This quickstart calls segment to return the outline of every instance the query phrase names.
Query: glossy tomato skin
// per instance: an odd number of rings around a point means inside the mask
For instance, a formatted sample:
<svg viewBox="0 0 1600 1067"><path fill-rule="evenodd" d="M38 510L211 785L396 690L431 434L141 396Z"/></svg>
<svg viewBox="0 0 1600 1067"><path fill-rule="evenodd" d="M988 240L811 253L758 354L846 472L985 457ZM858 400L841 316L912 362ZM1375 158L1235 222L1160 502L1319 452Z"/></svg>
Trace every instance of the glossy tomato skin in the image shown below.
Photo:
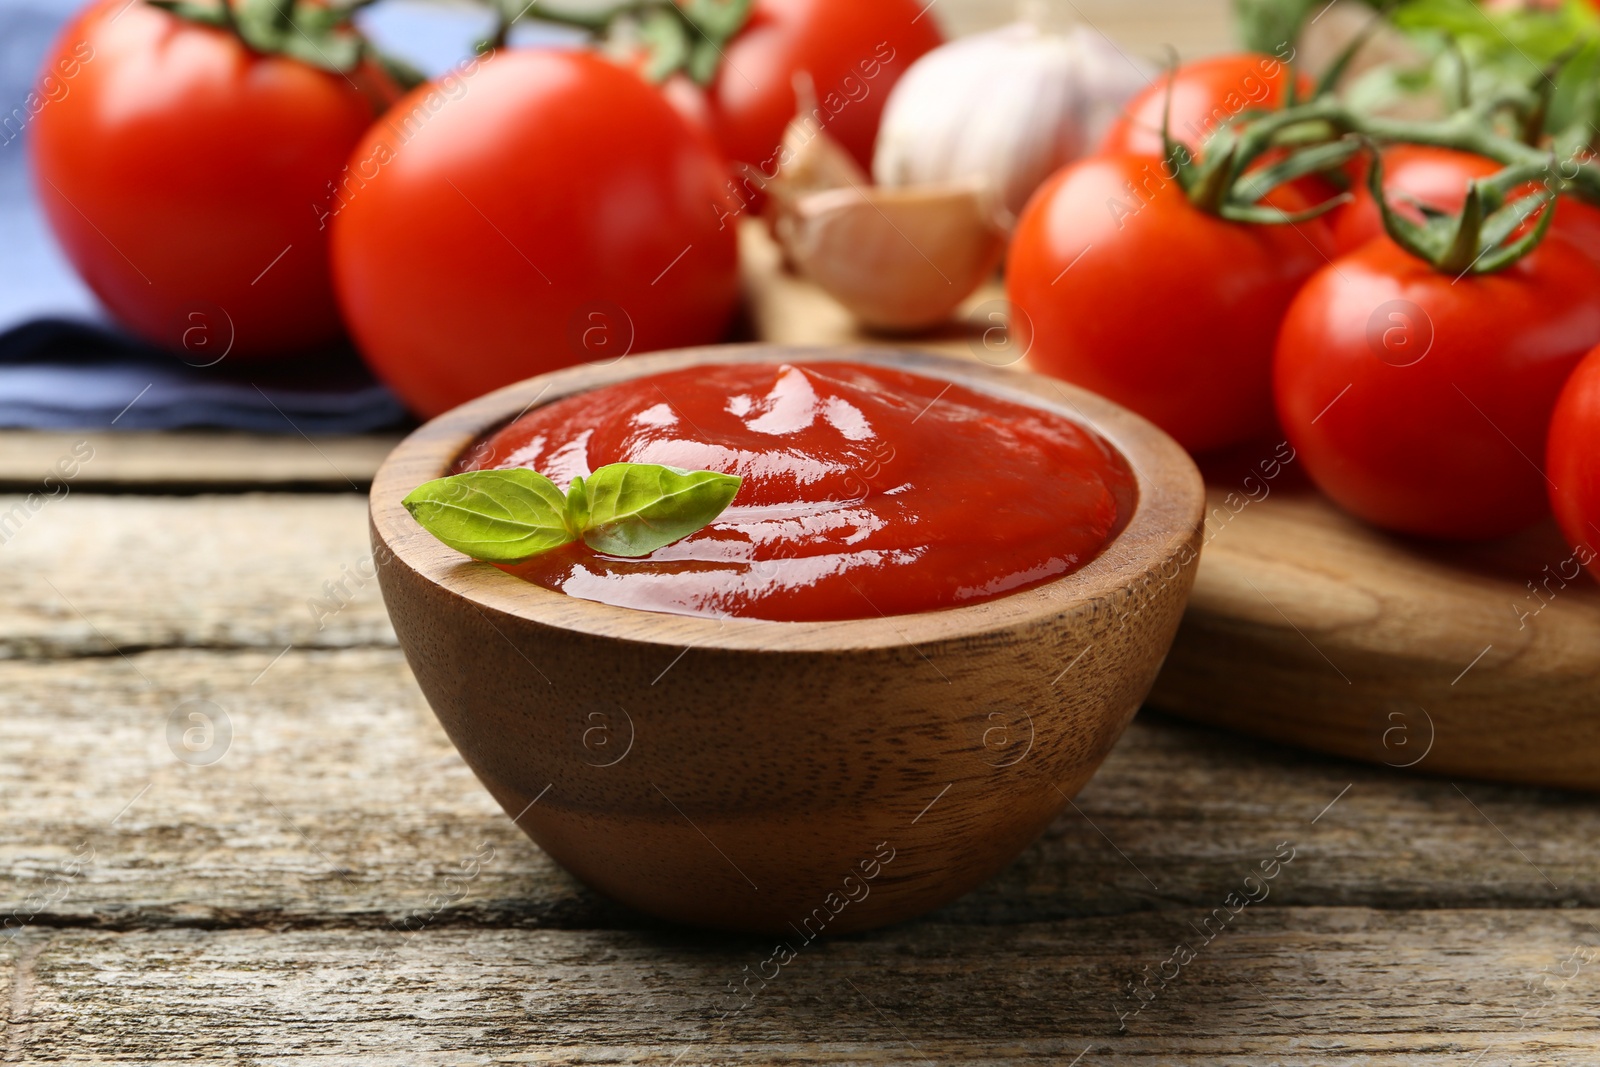
<svg viewBox="0 0 1600 1067"><path fill-rule="evenodd" d="M810 75L827 130L869 171L882 111L892 86L916 59L944 42L933 13L920 0L756 0L749 22L725 47L725 58L708 92L714 133L729 159L754 166L771 177L785 129L798 112L794 80L801 71Z"/></svg>
<svg viewBox="0 0 1600 1067"><path fill-rule="evenodd" d="M1600 348L1595 349L1578 367L1561 393L1553 418L1547 452L1547 469L1553 510L1569 544L1575 548L1575 560L1600 579Z"/></svg>
<svg viewBox="0 0 1600 1067"><path fill-rule="evenodd" d="M1384 150L1384 185L1395 208L1420 221L1421 214L1408 204L1411 199L1446 212L1459 212L1465 203L1469 182L1492 176L1503 168L1501 164L1482 156L1448 149L1413 145L1397 145ZM1337 253L1343 255L1354 251L1385 233L1378 205L1367 188L1364 167L1358 167L1351 191L1353 200L1329 215ZM1560 234L1600 266L1600 209L1566 195L1559 200L1552 231ZM1536 189L1531 185L1521 192L1527 194Z"/></svg>
<svg viewBox="0 0 1600 1067"><path fill-rule="evenodd" d="M1245 112L1255 110L1277 110L1285 104L1292 68L1277 57L1258 52L1213 57L1181 65L1173 76L1159 75L1132 100L1108 130L1099 150L1105 154L1165 155L1161 132L1170 86L1171 104L1169 131L1175 140L1197 151L1228 121ZM1308 93L1312 84L1302 77L1300 87Z"/></svg>
<svg viewBox="0 0 1600 1067"><path fill-rule="evenodd" d="M1600 266L1600 207L1564 194L1559 200L1553 230L1586 254L1591 261Z"/></svg>
<svg viewBox="0 0 1600 1067"><path fill-rule="evenodd" d="M1394 206L1415 219L1421 215L1409 207L1406 200L1413 199L1444 211L1457 212L1464 205L1468 183L1489 176L1501 168L1494 161L1474 154L1427 146L1397 145L1383 150L1385 188ZM1342 255L1355 251L1385 233L1380 211L1366 184L1366 165L1351 167L1355 177L1351 189L1351 202L1336 210L1330 218L1338 253Z"/></svg>
<svg viewBox="0 0 1600 1067"><path fill-rule="evenodd" d="M1600 339L1600 271L1564 239L1550 238L1528 257L1499 274L1459 278L1440 273L1382 237L1332 264L1307 283L1285 318L1275 360L1275 391L1281 422L1313 481L1332 499L1361 519L1397 532L1433 538L1471 540L1510 535L1548 513L1544 476L1539 466L1557 396L1574 366Z"/></svg>
<svg viewBox="0 0 1600 1067"><path fill-rule="evenodd" d="M354 182L335 207L332 247L335 281L347 323L369 365L418 413L429 417L513 381L581 362L719 340L738 301L737 252L726 196L726 164L704 137L692 130L662 95L636 75L590 52L535 49L500 52L403 98L369 133L350 159Z"/></svg>
<svg viewBox="0 0 1600 1067"><path fill-rule="evenodd" d="M1271 360L1279 322L1300 285L1327 261L1322 249L1329 239L1319 220L1299 226L1254 226L1227 222L1194 208L1157 158L1102 155L1069 166L1045 183L1020 218L1006 268L1016 338L1034 367L1107 396L1155 422L1194 453L1255 439L1272 428ZM1304 207L1288 189L1274 203L1290 211Z"/></svg>
<svg viewBox="0 0 1600 1067"><path fill-rule="evenodd" d="M395 92L375 71L361 71L353 81L285 58L253 55L232 35L182 20L145 3L111 0L90 7L63 30L43 70L61 88L31 125L33 174L44 213L71 263L112 314L135 333L192 361L228 350L230 360L268 357L327 344L342 334L327 265L327 230L317 212L355 144Z"/></svg>

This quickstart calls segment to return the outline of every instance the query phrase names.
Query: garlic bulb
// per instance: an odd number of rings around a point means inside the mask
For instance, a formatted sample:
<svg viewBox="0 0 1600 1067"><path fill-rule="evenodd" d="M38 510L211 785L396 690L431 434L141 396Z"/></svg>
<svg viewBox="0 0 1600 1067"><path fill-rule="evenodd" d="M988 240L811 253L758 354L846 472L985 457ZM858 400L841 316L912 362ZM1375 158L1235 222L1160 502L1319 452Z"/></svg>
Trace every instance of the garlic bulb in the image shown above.
<svg viewBox="0 0 1600 1067"><path fill-rule="evenodd" d="M990 186L1013 221L1037 187L1054 171L1091 151L1128 99L1148 83L1147 72L1098 32L1080 25L1063 34L1048 33L1031 22L1021 22L951 42L919 58L894 87L885 107L875 152L874 177L882 187L978 180Z"/></svg>

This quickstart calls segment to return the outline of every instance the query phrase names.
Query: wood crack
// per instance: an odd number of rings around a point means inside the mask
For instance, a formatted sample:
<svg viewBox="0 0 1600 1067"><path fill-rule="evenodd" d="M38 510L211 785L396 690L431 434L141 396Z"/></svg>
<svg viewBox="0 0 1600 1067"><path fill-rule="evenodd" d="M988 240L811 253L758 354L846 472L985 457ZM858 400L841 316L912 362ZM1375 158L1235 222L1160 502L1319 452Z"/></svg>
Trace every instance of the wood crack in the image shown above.
<svg viewBox="0 0 1600 1067"><path fill-rule="evenodd" d="M6 1023L4 1062L21 1062L25 1052L25 1045L31 1029L30 1013L35 977L34 971L36 962L52 938L47 935L20 947L12 969L11 992Z"/></svg>

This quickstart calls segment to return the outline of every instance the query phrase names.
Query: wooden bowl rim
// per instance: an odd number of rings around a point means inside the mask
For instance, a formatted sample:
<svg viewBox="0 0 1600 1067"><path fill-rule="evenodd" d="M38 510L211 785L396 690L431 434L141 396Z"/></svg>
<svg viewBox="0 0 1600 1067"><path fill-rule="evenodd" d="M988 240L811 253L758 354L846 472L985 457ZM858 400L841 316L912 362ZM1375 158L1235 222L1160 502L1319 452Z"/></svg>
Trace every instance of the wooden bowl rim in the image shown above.
<svg viewBox="0 0 1600 1067"><path fill-rule="evenodd" d="M735 651L828 653L895 648L1022 630L1067 617L1116 594L1192 547L1205 512L1202 475L1184 449L1151 422L1098 395L1050 377L900 347L801 347L749 343L695 348L628 357L608 365L586 364L520 381L454 409L418 428L395 448L375 475L368 503L375 548L445 593L510 619L602 637L649 644ZM400 503L420 483L440 476L487 431L507 424L536 406L625 380L695 366L744 362L782 363L857 362L891 366L1060 414L1098 433L1126 459L1138 484L1139 499L1126 526L1091 563L1058 580L982 603L916 614L821 622L787 622L731 618L720 620L619 607L576 598L526 581L460 555L424 532Z"/></svg>

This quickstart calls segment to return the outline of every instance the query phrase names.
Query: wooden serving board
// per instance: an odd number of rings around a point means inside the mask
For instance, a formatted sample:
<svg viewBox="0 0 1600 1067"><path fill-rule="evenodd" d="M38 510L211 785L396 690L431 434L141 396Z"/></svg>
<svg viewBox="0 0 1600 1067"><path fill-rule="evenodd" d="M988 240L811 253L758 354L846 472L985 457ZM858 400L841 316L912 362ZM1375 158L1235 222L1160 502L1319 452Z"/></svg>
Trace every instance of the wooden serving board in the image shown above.
<svg viewBox="0 0 1600 1067"><path fill-rule="evenodd" d="M1312 749L1422 773L1600 790L1600 586L1582 573L1552 523L1492 546L1447 546L1391 537L1346 516L1307 485L1293 462L1269 465L1290 450L1268 442L1206 472L1211 489L1205 547L1190 607L1150 703L1189 718ZM783 272L771 242L753 225L742 234L751 323L763 340L802 344L869 343L844 310L813 285ZM989 313L1003 296L997 285L967 303L961 321L930 337L875 340L1005 361L982 343ZM1262 478L1263 461L1278 476Z"/></svg>

